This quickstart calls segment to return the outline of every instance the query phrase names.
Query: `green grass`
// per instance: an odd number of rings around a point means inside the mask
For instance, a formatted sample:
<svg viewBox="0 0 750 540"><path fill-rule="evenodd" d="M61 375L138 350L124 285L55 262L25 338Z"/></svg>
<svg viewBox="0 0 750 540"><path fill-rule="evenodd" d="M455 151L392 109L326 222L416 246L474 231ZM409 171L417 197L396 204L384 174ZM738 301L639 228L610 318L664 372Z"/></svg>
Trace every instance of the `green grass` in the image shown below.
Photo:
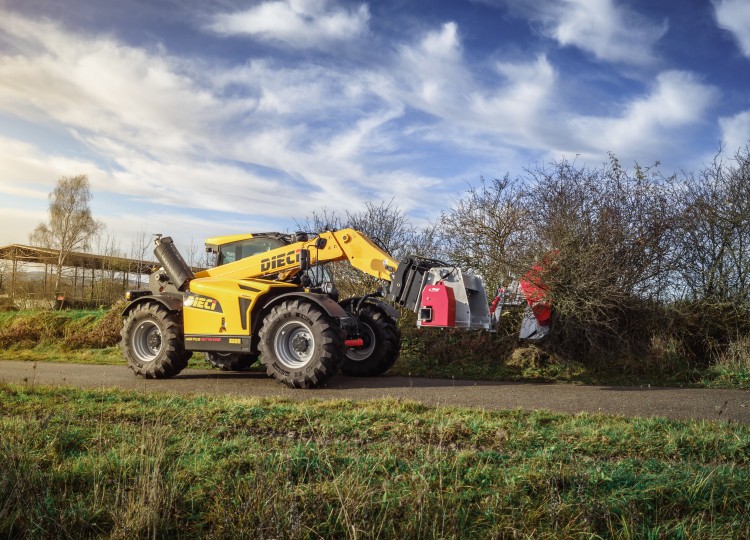
<svg viewBox="0 0 750 540"><path fill-rule="evenodd" d="M39 345L33 348L23 349L0 349L0 361L56 362L61 363L111 365L126 365L118 346L99 349L75 349L71 350L55 345ZM203 353L195 353L188 363L188 368L203 369L211 369L204 359Z"/></svg>
<svg viewBox="0 0 750 540"><path fill-rule="evenodd" d="M285 538L742 538L750 537L750 427L714 422L691 422L513 411L497 412L431 407L400 401L294 403L281 400L198 397L0 385L0 537L104 536L126 538L151 536Z"/></svg>
<svg viewBox="0 0 750 540"><path fill-rule="evenodd" d="M122 356L118 347L110 347L102 349L69 350L53 345L39 345L32 348L18 348L0 349L0 360L43 362L78 363L88 364L119 365L123 364Z"/></svg>

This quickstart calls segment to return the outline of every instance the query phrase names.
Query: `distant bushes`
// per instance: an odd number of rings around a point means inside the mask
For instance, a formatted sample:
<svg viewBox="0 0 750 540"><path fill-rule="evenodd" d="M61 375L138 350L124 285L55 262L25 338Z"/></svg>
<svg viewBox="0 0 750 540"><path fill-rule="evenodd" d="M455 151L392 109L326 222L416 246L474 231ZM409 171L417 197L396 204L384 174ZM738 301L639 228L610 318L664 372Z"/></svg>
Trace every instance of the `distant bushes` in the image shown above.
<svg viewBox="0 0 750 540"><path fill-rule="evenodd" d="M0 316L0 347L7 349L26 349L41 345L59 345L64 349L79 349L112 347L118 343L121 320L122 303L118 303L107 311L35 311L7 313Z"/></svg>

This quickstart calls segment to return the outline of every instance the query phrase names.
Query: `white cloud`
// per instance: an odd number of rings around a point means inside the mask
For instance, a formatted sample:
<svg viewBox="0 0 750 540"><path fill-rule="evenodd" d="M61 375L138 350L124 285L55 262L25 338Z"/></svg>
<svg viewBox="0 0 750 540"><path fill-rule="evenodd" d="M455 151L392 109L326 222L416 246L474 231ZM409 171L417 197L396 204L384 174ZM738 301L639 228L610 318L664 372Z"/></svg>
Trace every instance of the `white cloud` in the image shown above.
<svg viewBox="0 0 750 540"><path fill-rule="evenodd" d="M497 62L482 75L486 82L480 83L474 73L467 67L456 22L444 23L439 30L429 32L413 44L402 46L399 51L398 66L394 74L383 74L368 87L388 101L401 102L435 117L437 125L423 126L419 131L422 137L434 141L443 140L451 146L484 151L488 139L513 145L536 144L534 133L538 115L554 102L554 89L557 79L555 71L544 55L527 62Z"/></svg>
<svg viewBox="0 0 750 540"><path fill-rule="evenodd" d="M95 192L123 202L114 217L131 214L131 205L148 205L148 211L185 216L217 211L252 216L258 223L303 218L318 209L355 210L368 200L389 200L395 196L401 209L432 216L440 210L433 198L446 201L489 162L493 168L527 165L527 157L562 148L583 151L658 149L677 139L673 133L702 119L714 93L693 76L680 72L664 72L648 94L613 107L611 117L580 117L558 89L563 77L544 54L514 61L466 59L459 26L450 21L408 39L354 67L323 59L319 63L258 59L228 66L172 55L162 47L143 48L128 46L110 36L81 35L54 23L9 16L0 18L0 32L9 35L14 51L0 50L0 112L74 137L90 159L63 157L14 140L0 141L0 190L9 196L43 199L58 176L88 172ZM337 11L324 2L302 6L321 15Z"/></svg>
<svg viewBox="0 0 750 540"><path fill-rule="evenodd" d="M6 206L0 203L0 216L2 216L2 227L0 227L0 246L16 243L24 244L28 244L28 233L32 231L34 227L49 217L45 208L42 210L34 211Z"/></svg>
<svg viewBox="0 0 750 540"><path fill-rule="evenodd" d="M529 130L539 122L538 114L545 109L550 102L557 78L555 70L545 56L541 56L533 63L497 63L496 68L506 81L506 86L500 90L487 94L474 94L472 108L478 118L484 119L488 126L498 127L503 126L506 131L517 131L529 135Z"/></svg>
<svg viewBox="0 0 750 540"><path fill-rule="evenodd" d="M243 68L224 71L172 57L159 49L151 51L126 46L106 37L81 37L53 24L10 15L0 21L0 29L13 35L24 54L0 54L0 110L32 120L63 125L95 154L113 166L114 172L92 179L92 188L137 196L149 201L180 206L252 212L270 216L308 213L324 201L348 208L359 202L362 188L366 186L366 175L354 161L360 145L366 148L380 125L399 115L398 108L381 107L383 118L361 110L374 96L365 94L348 74L321 68L289 70L258 62ZM75 174L91 168L91 163L60 163L61 174ZM27 165L28 173L55 180L59 175ZM286 182L296 184L289 197L278 197ZM276 169L260 176L247 168L257 166ZM335 114L341 119L341 126L322 125ZM350 174L353 178L346 190L338 184ZM217 97L229 86L237 96ZM18 163L7 161L6 166L18 173ZM347 140L346 152L332 144ZM290 213L289 203L296 200L300 206ZM53 155L35 161L53 163Z"/></svg>
<svg viewBox="0 0 750 540"><path fill-rule="evenodd" d="M670 133L674 133L678 129L694 125L702 120L708 108L715 102L717 95L716 89L703 83L690 73L681 71L669 71L659 74L650 92L647 96L633 100L626 106L622 115L615 117L582 117L572 118L570 125L573 138L569 149L591 148L600 154L611 150L617 154L636 155L641 154L650 155L655 149L662 148L671 143Z"/></svg>
<svg viewBox="0 0 750 540"><path fill-rule="evenodd" d="M449 22L442 25L440 30L427 32L417 43L401 46L400 51L398 68L385 79L388 83L398 85L396 91L400 98L409 101L412 105L429 112L441 115L461 107L467 90L473 86L472 76L464 66L458 29L455 22Z"/></svg>
<svg viewBox="0 0 750 540"><path fill-rule="evenodd" d="M737 41L744 55L750 58L750 3L746 0L714 0L714 4L715 14L718 25L722 28L731 32Z"/></svg>
<svg viewBox="0 0 750 540"><path fill-rule="evenodd" d="M0 193L21 197L35 199L47 199L49 193L54 186L58 178L78 174L86 174L92 179L99 179L107 176L101 169L91 162L60 155L50 155L42 152L30 144L4 137L0 138Z"/></svg>
<svg viewBox="0 0 750 540"><path fill-rule="evenodd" d="M94 133L118 133L120 138L134 145L149 144L150 151L167 154L189 151L205 141L205 127L211 125L218 115L226 116L216 98L196 85L187 74L180 74L178 62L158 50L150 54L145 50L124 46L108 38L83 38L66 32L51 23L35 22L7 13L0 22L0 28L14 37L19 45L32 52L22 55L3 55L0 60L0 110L37 120L40 114L61 123Z"/></svg>
<svg viewBox="0 0 750 540"><path fill-rule="evenodd" d="M722 132L722 142L730 153L750 145L750 109L730 117L720 118L719 121Z"/></svg>
<svg viewBox="0 0 750 540"><path fill-rule="evenodd" d="M338 42L355 38L366 32L370 14L366 3L350 9L335 6L331 7L327 0L275 0L265 2L244 11L217 15L208 28L221 35L248 35L264 41L279 42L295 48L317 47L326 45L331 42Z"/></svg>
<svg viewBox="0 0 750 540"><path fill-rule="evenodd" d="M668 27L667 21L656 23L624 5L616 4L614 0L504 0L510 9L533 21L541 22L544 34L555 40L562 46L575 46L593 55L598 59L624 64L643 65L655 62L654 44L666 33Z"/></svg>

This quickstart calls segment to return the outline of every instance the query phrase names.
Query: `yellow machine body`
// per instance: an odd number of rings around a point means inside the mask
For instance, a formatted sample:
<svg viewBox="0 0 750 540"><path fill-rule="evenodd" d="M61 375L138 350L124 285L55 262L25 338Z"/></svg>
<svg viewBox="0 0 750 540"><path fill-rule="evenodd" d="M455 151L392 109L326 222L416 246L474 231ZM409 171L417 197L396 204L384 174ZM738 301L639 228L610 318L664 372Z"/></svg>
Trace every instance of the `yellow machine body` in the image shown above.
<svg viewBox="0 0 750 540"><path fill-rule="evenodd" d="M183 302L183 324L186 350L238 352L255 352L251 338L257 319L263 315L263 309L278 296L295 292L310 294L305 289L287 281L300 271L300 255L304 249L309 253L310 264L347 260L356 268L381 279L388 280L399 264L366 236L352 229L323 233L313 240L289 244L226 264L198 272L189 283ZM214 251L224 245L253 238L252 234L219 237L208 239L205 244Z"/></svg>

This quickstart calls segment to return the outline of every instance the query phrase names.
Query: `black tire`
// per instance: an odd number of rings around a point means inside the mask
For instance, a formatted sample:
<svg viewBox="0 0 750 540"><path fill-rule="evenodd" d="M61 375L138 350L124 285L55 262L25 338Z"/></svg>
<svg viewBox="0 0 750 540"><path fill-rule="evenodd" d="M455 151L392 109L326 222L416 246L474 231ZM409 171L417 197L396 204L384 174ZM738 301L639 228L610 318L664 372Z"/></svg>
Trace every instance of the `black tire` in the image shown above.
<svg viewBox="0 0 750 540"><path fill-rule="evenodd" d="M249 369L258 359L259 355L255 354L223 353L215 352L206 352L205 357L207 362L212 368L219 369L223 371L243 371Z"/></svg>
<svg viewBox="0 0 750 540"><path fill-rule="evenodd" d="M123 323L120 345L124 357L135 374L150 379L168 378L176 375L185 368L193 352L184 349L180 318L179 314L171 312L157 302L147 302L138 305L130 311Z"/></svg>
<svg viewBox="0 0 750 540"><path fill-rule="evenodd" d="M348 348L341 369L344 374L355 376L377 376L383 374L394 365L400 355L401 341L401 333L395 321L389 316L372 304L363 304L358 317L360 329L360 336L364 342L363 347Z"/></svg>
<svg viewBox="0 0 750 540"><path fill-rule="evenodd" d="M266 368L268 374L291 388L312 388L320 386L337 373L343 359L345 350L343 336L334 320L317 305L293 298L274 307L266 318L259 332L261 361Z"/></svg>

